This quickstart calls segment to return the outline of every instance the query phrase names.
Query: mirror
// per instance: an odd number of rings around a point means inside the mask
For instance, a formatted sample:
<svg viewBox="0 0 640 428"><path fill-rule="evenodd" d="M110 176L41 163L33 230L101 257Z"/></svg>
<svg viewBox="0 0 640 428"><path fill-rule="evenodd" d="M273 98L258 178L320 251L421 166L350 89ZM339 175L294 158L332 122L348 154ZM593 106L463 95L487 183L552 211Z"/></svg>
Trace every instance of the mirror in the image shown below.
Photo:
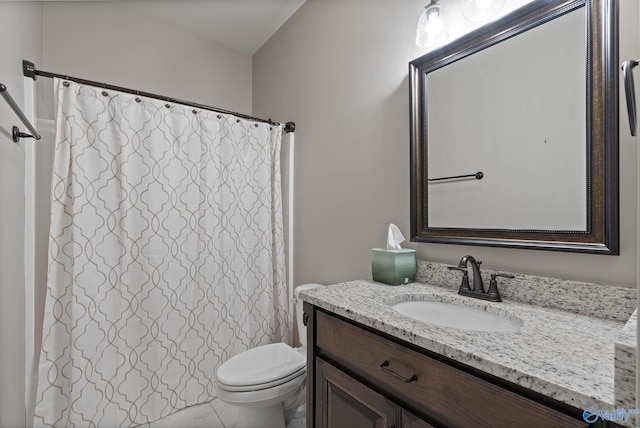
<svg viewBox="0 0 640 428"><path fill-rule="evenodd" d="M411 121L411 241L511 247L610 254L618 254L618 123L617 16L616 2L604 0L555 0L531 3L512 13L410 63Z"/></svg>

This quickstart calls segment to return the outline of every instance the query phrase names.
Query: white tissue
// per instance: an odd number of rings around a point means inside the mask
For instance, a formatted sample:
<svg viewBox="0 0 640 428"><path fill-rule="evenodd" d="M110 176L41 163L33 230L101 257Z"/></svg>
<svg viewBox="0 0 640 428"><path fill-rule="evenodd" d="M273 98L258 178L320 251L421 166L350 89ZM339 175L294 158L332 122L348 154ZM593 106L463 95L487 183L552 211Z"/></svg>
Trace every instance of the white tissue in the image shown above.
<svg viewBox="0 0 640 428"><path fill-rule="evenodd" d="M393 224L389 224L388 234L386 248L388 250L401 249L400 243L402 243L405 239L399 228Z"/></svg>

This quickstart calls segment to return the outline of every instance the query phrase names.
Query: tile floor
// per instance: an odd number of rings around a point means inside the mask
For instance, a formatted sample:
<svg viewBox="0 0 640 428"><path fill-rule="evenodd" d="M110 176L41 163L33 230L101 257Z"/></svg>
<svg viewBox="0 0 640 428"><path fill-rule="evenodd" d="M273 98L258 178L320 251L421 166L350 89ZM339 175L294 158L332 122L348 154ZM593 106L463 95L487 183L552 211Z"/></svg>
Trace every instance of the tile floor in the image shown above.
<svg viewBox="0 0 640 428"><path fill-rule="evenodd" d="M236 428L237 409L225 403L218 399L214 399L213 401L184 409L155 422L148 424L139 426L139 428Z"/></svg>

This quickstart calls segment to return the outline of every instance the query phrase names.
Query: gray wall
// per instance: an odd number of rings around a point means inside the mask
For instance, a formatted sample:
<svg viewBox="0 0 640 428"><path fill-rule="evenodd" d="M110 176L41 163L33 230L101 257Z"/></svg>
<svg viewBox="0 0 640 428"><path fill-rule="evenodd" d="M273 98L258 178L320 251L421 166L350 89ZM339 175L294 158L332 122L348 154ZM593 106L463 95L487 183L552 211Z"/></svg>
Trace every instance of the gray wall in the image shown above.
<svg viewBox="0 0 640 428"><path fill-rule="evenodd" d="M414 45L416 22L425 2L413 0L349 0L309 0L253 57L253 113L297 122L296 146L295 282L333 282L370 277L371 248L385 245L387 225L394 221L408 237L409 231L409 139L408 62L425 53ZM621 127L620 188L621 256L609 256L435 244L405 244L417 249L419 258L454 265L464 254L472 254L483 261L486 268L585 281L635 287L636 269L636 146L626 127L626 117L622 115ZM630 44L636 43L637 2L621 2L621 59L629 55Z"/></svg>
<svg viewBox="0 0 640 428"><path fill-rule="evenodd" d="M173 97L242 112L250 111L252 95L251 80L251 57L213 43L201 37L142 14L135 9L128 8L126 2L85 2L81 1L61 2L45 2L43 24L43 63L37 65L42 69Z"/></svg>
<svg viewBox="0 0 640 428"><path fill-rule="evenodd" d="M12 125L18 125L25 130L19 120L4 101L0 100L0 345L0 427L19 427L25 425L24 375L25 371L24 332L24 243L24 175L25 171L24 154L24 143L14 144L10 136ZM21 60L26 57L42 60L42 32L41 28L42 8L41 3L0 2L0 12L3 22L0 26L0 43L2 50L0 57L0 82L6 85L12 96L20 106L24 107L23 83Z"/></svg>

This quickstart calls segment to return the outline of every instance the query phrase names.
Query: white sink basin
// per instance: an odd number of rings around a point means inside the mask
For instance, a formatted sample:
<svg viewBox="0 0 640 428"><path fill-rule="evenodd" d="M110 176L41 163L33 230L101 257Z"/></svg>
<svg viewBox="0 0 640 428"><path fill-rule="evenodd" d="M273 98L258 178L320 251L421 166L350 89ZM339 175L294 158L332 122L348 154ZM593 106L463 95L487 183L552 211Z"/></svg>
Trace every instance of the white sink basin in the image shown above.
<svg viewBox="0 0 640 428"><path fill-rule="evenodd" d="M498 314L486 312L485 310L463 306L451 303L437 301L433 301L411 300L413 301L405 301L391 305L393 309L402 314L420 321L441 326L467 330L491 332L516 332L521 328L521 323Z"/></svg>

